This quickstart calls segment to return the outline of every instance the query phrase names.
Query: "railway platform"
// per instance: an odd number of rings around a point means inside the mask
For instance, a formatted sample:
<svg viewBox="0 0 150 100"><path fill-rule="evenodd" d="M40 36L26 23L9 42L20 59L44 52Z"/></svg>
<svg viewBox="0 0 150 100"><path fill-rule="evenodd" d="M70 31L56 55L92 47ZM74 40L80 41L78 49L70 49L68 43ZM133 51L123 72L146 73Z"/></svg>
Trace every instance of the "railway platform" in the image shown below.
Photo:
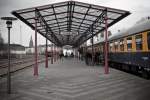
<svg viewBox="0 0 150 100"><path fill-rule="evenodd" d="M131 74L114 69L110 68L110 73L108 74L104 74L104 68L101 66L86 66L84 61L81 61L75 58L71 58L67 59L59 60L53 64L49 64L48 68L45 68L45 63L40 63L39 66L39 75L37 76L33 76L33 68L31 67L24 69L12 74L12 94L7 95L6 90L6 79L1 77L0 82L0 100L149 100L150 96L150 80L147 80Z"/></svg>

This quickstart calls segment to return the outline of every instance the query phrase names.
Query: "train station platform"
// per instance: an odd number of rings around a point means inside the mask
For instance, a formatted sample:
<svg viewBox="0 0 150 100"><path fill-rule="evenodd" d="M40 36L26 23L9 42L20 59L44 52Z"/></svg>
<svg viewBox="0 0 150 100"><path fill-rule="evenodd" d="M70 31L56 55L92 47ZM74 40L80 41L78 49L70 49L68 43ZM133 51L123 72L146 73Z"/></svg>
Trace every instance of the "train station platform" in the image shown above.
<svg viewBox="0 0 150 100"><path fill-rule="evenodd" d="M67 59L67 58L62 61L59 60L53 64L52 63L51 65L49 61L49 67L45 69L45 63L40 63L39 66L39 76L33 76L33 68L30 67L12 74L12 94L8 95L6 92L6 79L1 77L0 82L0 100L149 100L150 96L150 80L147 80L134 75L110 68L110 74L104 74L104 68L101 66L86 66L84 61L81 61L75 58L71 58Z"/></svg>

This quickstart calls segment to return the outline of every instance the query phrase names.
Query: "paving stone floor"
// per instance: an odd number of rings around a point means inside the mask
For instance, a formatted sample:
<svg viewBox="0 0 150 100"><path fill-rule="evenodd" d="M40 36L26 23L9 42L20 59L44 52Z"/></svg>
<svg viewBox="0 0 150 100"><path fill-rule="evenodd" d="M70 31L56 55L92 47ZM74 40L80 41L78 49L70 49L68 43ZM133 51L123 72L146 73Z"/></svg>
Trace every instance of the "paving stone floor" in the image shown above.
<svg viewBox="0 0 150 100"><path fill-rule="evenodd" d="M37 77L33 76L33 68L28 68L13 74L12 77L12 93L13 94L9 95L6 93L6 79L1 77L0 82L0 100L150 100L150 80L146 80L134 75L129 74L115 69L110 68L110 74L106 75L104 74L104 70L102 66L86 66L85 63L74 58L68 58L70 59L65 59L62 61L58 61L53 64L49 64L49 68L45 68L45 64L43 63L39 64L39 76Z"/></svg>

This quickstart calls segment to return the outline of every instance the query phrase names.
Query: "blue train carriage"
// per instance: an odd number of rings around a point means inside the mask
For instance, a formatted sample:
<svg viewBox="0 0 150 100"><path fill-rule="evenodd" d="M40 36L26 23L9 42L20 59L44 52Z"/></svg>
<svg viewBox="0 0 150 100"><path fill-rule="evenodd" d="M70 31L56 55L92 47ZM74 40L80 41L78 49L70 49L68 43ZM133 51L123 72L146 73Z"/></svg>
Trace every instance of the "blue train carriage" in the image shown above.
<svg viewBox="0 0 150 100"><path fill-rule="evenodd" d="M109 62L111 66L115 66L116 64L117 68L128 71L130 71L134 73L140 73L143 77L148 78L150 77L150 20L146 20L145 22L142 22L138 24L124 32L120 33L120 35L112 37L109 41Z"/></svg>

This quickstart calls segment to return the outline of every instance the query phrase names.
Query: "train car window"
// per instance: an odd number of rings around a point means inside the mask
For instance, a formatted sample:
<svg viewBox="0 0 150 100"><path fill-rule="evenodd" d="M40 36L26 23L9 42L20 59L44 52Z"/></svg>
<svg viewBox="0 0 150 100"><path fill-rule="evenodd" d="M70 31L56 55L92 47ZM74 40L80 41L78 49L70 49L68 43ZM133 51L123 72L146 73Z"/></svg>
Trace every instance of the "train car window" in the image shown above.
<svg viewBox="0 0 150 100"><path fill-rule="evenodd" d="M120 41L120 51L124 51L124 40L122 38Z"/></svg>
<svg viewBox="0 0 150 100"><path fill-rule="evenodd" d="M100 45L99 49L101 53L102 51L102 49Z"/></svg>
<svg viewBox="0 0 150 100"><path fill-rule="evenodd" d="M104 49L102 45L99 47L101 48L101 52L103 52Z"/></svg>
<svg viewBox="0 0 150 100"><path fill-rule="evenodd" d="M113 43L110 43L109 45L110 49L109 47L111 53L113 50Z"/></svg>
<svg viewBox="0 0 150 100"><path fill-rule="evenodd" d="M136 44L136 50L142 50L142 34L138 35L135 36Z"/></svg>
<svg viewBox="0 0 150 100"><path fill-rule="evenodd" d="M132 50L132 37L128 37L127 40L127 49L128 51Z"/></svg>
<svg viewBox="0 0 150 100"><path fill-rule="evenodd" d="M148 48L150 51L150 32L148 32L147 37Z"/></svg>
<svg viewBox="0 0 150 100"><path fill-rule="evenodd" d="M114 47L116 52L118 49L118 42L116 42L118 41L114 42Z"/></svg>

